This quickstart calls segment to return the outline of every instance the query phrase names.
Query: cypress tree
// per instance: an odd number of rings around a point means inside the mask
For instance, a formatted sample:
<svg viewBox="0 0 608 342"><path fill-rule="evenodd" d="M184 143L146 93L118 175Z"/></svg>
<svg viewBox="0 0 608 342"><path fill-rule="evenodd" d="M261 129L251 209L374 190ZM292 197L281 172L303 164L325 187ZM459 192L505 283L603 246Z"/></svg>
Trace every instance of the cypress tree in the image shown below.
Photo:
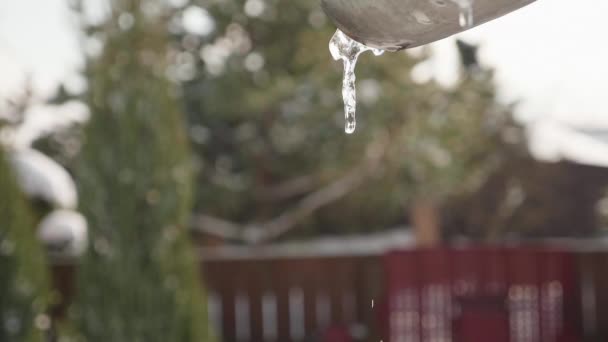
<svg viewBox="0 0 608 342"><path fill-rule="evenodd" d="M98 30L105 39L104 52L89 64L89 103L93 117L85 131L86 140L77 168L77 177L81 195L82 211L89 221L92 247L79 266L76 300L72 312L76 328L84 339L90 341L134 342L139 341L209 341L207 314L197 263L185 226L190 214L192 180L189 149L173 86L164 76L168 63L164 20L157 15L143 11L140 1L113 1L112 17Z"/></svg>

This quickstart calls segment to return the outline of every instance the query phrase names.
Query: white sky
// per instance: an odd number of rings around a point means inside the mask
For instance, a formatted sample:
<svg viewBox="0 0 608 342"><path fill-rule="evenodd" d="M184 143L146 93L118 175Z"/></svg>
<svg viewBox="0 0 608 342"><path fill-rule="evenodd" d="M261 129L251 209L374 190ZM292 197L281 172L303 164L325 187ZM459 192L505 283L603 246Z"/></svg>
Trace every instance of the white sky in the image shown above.
<svg viewBox="0 0 608 342"><path fill-rule="evenodd" d="M82 60L77 52L79 48L78 38L73 32L73 19L67 10L66 0L0 0L0 95L16 90L27 75L31 80L37 90L45 95L50 93L59 80L65 80L69 82L75 82L76 71L82 64Z"/></svg>
<svg viewBox="0 0 608 342"><path fill-rule="evenodd" d="M608 48L606 36L608 32L608 1L596 0L539 0L527 7L462 34L464 39L481 43L480 57L482 61L496 69L498 83L505 99L522 102L519 111L520 117L532 120L548 117L576 125L608 128L607 92L608 88ZM440 51L434 68L442 79L449 81L454 76L447 57L451 50L445 45L449 42L442 41L434 45Z"/></svg>
<svg viewBox="0 0 608 342"><path fill-rule="evenodd" d="M530 122L557 121L581 127L608 128L608 84L608 48L606 36L608 32L608 0L538 0L537 2L517 12L462 34L466 40L482 43L480 55L484 63L496 69L497 81L504 100L521 102L518 108L519 117ZM81 67L82 61L78 53L78 38L70 28L73 20L66 10L66 0L0 0L0 96L19 88L14 86L22 81L26 73L30 76L36 89L46 95L60 79L77 85L79 81L77 69ZM445 84L453 82L456 76L455 70L456 56L452 38L433 44L435 57L431 62L432 75ZM328 51L328 65L332 61Z"/></svg>

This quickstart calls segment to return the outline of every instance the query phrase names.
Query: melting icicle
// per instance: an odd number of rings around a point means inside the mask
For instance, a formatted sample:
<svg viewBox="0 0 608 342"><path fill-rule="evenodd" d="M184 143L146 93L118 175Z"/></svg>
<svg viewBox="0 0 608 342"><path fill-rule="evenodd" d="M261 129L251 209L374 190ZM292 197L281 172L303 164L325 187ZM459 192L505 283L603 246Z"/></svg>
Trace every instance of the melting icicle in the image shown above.
<svg viewBox="0 0 608 342"><path fill-rule="evenodd" d="M378 49L374 49L364 45L352 39L338 29L330 41L329 47L332 57L336 60L342 59L344 66L344 71L342 92L344 104L346 122L345 125L345 132L351 134L355 131L356 125L356 102L355 69L358 57L362 53L366 51L371 51L377 56L381 55L384 51Z"/></svg>
<svg viewBox="0 0 608 342"><path fill-rule="evenodd" d="M474 25L473 8L473 0L451 0L459 7L459 25L463 28L470 28Z"/></svg>

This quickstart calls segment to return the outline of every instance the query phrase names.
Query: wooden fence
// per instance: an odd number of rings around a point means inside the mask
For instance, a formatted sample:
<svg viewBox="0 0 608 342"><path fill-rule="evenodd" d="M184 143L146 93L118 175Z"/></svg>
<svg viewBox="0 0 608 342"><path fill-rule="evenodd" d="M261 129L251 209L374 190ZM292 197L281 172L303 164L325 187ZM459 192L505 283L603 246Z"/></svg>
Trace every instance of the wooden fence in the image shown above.
<svg viewBox="0 0 608 342"><path fill-rule="evenodd" d="M371 255L229 257L205 259L201 262L209 295L209 315L222 341L231 342L249 341L256 342L324 341L339 342L343 340L322 337L329 327L345 327L361 341L408 342L444 341L449 342L549 342L608 341L608 252L578 252L552 248L466 248L414 249ZM57 265L53 270L55 285L69 300L73 284L73 268L69 265ZM59 306L53 314L62 315L65 306Z"/></svg>
<svg viewBox="0 0 608 342"><path fill-rule="evenodd" d="M465 248L461 249L435 249L404 251L391 253L386 257L390 311L390 342L418 341L425 342L445 341L544 342L581 341L583 334L578 265L576 253L537 248Z"/></svg>
<svg viewBox="0 0 608 342"><path fill-rule="evenodd" d="M320 340L323 333L330 327L359 328L361 335L371 336L376 335L376 317L372 308L372 300L378 299L383 290L384 283L381 260L379 257L358 256L351 257L294 258L284 259L266 259L210 262L205 265L205 271L209 292L210 315L222 337L222 341L287 341Z"/></svg>

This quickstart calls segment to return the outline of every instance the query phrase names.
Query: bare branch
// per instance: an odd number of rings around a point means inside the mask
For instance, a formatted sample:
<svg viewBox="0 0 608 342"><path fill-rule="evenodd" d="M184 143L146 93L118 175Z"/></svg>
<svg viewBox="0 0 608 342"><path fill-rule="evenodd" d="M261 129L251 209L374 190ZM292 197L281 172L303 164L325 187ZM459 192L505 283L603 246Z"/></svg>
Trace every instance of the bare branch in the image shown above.
<svg viewBox="0 0 608 342"><path fill-rule="evenodd" d="M312 175L305 175L286 181L274 186L266 187L256 190L256 198L261 201L266 201L268 202L284 200L311 191L317 184L316 177Z"/></svg>
<svg viewBox="0 0 608 342"><path fill-rule="evenodd" d="M361 185L376 172L388 146L388 140L385 135L368 145L365 157L359 165L338 179L324 187L308 195L292 207L274 219L263 223L242 225L221 219L203 215L199 216L194 223L195 229L221 237L240 240L250 243L260 243L275 239L291 230L302 220L321 208L338 200L353 191Z"/></svg>
<svg viewBox="0 0 608 342"><path fill-rule="evenodd" d="M220 237L226 239L241 239L241 235L242 227L238 223L234 223L226 220L203 214L201 214L196 216L193 220L192 224L196 230L205 233Z"/></svg>

